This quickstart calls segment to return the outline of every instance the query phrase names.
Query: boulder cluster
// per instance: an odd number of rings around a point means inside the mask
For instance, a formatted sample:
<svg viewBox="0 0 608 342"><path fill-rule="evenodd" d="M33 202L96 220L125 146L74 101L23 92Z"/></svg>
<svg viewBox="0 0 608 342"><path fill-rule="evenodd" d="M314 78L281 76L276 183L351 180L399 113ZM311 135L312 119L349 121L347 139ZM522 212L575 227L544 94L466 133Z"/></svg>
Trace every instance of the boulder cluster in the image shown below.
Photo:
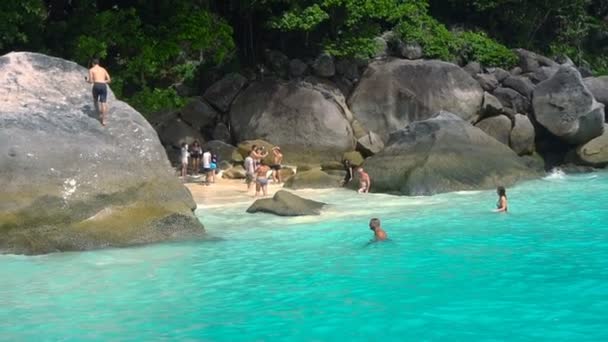
<svg viewBox="0 0 608 342"><path fill-rule="evenodd" d="M430 194L439 192L510 184L517 180L534 177L542 170L568 164L602 167L608 164L608 149L605 145L604 106L608 101L608 77L590 77L585 69L579 69L567 57L557 61L523 49L513 50L519 56L519 64L511 70L483 66L476 62L460 65L441 61L421 59L423 52L419 45L405 43L389 35L377 38L378 50L375 58L364 60L349 58L339 59L323 54L312 60L290 59L279 51L267 51L265 63L247 77L232 73L215 83L179 111L157 116L162 119L154 123L161 139L173 161L180 143L198 139L221 153L225 177L245 177L241 162L253 141L270 146L281 145L286 163L297 167L298 175L286 183L291 188L338 186L344 175L341 161L348 159L355 165L365 167L376 182L372 190L405 194ZM397 181L394 177L397 173L403 180ZM294 173L286 171L286 179ZM454 174L454 179L444 178Z"/></svg>

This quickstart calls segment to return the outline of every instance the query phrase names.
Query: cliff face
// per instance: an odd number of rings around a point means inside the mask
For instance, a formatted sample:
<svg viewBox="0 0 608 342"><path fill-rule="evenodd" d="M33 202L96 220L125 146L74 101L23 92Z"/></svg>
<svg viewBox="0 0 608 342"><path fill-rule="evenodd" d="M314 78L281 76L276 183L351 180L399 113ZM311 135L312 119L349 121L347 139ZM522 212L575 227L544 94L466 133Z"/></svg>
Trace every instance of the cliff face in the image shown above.
<svg viewBox="0 0 608 342"><path fill-rule="evenodd" d="M110 91L109 98L109 113L106 127L101 126L92 100L90 84L85 83L86 69L65 60L32 53L11 53L0 58L0 185L0 252L34 254L72 250L81 250L112 246L122 246L203 235L204 229L192 213L195 206L191 196L175 177L155 131L141 115L125 103L116 100Z"/></svg>

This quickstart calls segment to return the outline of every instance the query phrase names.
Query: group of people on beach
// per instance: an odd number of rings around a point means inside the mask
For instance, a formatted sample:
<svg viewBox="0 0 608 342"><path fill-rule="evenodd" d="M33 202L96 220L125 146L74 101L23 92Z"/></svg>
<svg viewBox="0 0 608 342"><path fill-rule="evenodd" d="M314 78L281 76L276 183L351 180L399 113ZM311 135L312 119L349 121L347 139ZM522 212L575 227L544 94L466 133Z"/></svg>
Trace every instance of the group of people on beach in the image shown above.
<svg viewBox="0 0 608 342"><path fill-rule="evenodd" d="M272 158L272 162L270 165L265 161L269 154L265 147L263 146L252 145L250 150L244 161L244 165L246 177L247 190L250 191L254 182L256 186L255 197L259 196L261 191L264 197L267 195L267 189L270 178L276 183L278 184L282 183L280 171L282 167L283 154L279 146L275 146L271 148Z"/></svg>
<svg viewBox="0 0 608 342"><path fill-rule="evenodd" d="M190 145L182 143L181 147L181 153L180 157L181 161L181 177L186 178L189 172L194 176L198 176L201 171L205 177L204 185L210 185L211 183L215 183L215 178L218 168L218 157L211 148L203 148L199 141L196 140Z"/></svg>

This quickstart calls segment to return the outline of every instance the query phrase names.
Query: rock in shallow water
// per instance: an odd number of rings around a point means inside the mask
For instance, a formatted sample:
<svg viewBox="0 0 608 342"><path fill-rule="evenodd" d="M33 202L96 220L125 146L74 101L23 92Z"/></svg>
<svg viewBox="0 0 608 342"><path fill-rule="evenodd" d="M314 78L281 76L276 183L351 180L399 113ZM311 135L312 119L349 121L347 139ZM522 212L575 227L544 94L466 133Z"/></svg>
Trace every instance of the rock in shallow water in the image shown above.
<svg viewBox="0 0 608 342"><path fill-rule="evenodd" d="M447 112L442 112L430 119L412 123L407 128L394 132L382 152L366 160L364 167L368 172L372 180L371 190L375 192L394 193L408 195L430 195L438 193L463 190L487 189L500 185L508 186L517 181L535 177L538 173L526 167L523 162L511 149L455 115Z"/></svg>
<svg viewBox="0 0 608 342"><path fill-rule="evenodd" d="M248 213L255 213L260 212L269 213L281 216L293 216L316 215L320 215L321 210L326 204L324 203L302 198L288 191L280 190L270 199L257 199L247 210Z"/></svg>
<svg viewBox="0 0 608 342"><path fill-rule="evenodd" d="M109 93L108 127L102 127L93 106L89 84L83 80L88 71L74 63L36 53L11 53L0 58L0 94L8 94L0 109L0 253L33 254L129 245L200 236L204 233L203 227L192 212L196 206L190 194L175 177L155 131L141 115Z"/></svg>

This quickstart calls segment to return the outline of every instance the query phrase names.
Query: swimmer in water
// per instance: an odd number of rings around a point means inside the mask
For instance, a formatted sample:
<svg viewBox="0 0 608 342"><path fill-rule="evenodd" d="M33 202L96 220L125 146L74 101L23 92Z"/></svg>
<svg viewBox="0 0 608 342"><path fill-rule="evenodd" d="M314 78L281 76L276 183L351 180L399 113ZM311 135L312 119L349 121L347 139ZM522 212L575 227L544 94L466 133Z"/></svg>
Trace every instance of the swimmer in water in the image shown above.
<svg viewBox="0 0 608 342"><path fill-rule="evenodd" d="M499 198L497 203L497 207L496 212L502 212L506 213L508 210L508 205L507 201L506 190L503 186L499 186L497 189L497 194Z"/></svg>
<svg viewBox="0 0 608 342"><path fill-rule="evenodd" d="M382 241L387 240L387 235L385 231L381 228L381 223L379 219L377 218L373 218L370 220L369 227L374 233L374 237L375 241Z"/></svg>

